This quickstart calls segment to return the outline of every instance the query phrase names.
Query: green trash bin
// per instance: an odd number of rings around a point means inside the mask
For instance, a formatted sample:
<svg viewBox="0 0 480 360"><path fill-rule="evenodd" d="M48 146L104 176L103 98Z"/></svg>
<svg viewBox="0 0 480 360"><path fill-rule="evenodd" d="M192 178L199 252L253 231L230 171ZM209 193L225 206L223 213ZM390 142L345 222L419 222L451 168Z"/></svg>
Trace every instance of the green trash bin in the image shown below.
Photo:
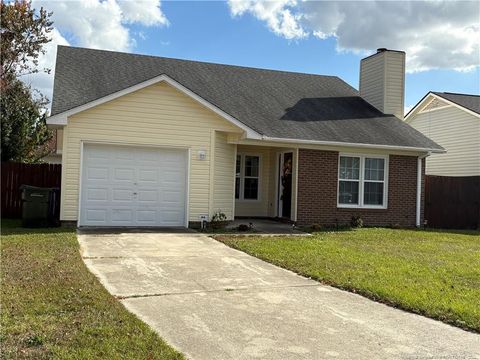
<svg viewBox="0 0 480 360"><path fill-rule="evenodd" d="M46 227L51 226L51 217L50 212L52 196L51 197L52 189L50 188L43 188L26 185L21 186L22 194L22 201L23 205L22 210L22 227Z"/></svg>

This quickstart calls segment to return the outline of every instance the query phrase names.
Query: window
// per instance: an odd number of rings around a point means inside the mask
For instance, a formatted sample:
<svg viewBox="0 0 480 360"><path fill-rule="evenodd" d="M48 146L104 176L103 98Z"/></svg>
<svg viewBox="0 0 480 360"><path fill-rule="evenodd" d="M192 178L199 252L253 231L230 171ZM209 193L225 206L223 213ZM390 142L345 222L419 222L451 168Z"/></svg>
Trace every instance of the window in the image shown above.
<svg viewBox="0 0 480 360"><path fill-rule="evenodd" d="M386 208L387 197L386 199L387 157L374 156L346 155L341 155L339 159L338 192L338 207L356 207L379 208Z"/></svg>
<svg viewBox="0 0 480 360"><path fill-rule="evenodd" d="M235 193L235 198L242 200L258 200L259 196L259 183L260 161L260 156L254 155L238 154L236 160L236 170Z"/></svg>
<svg viewBox="0 0 480 360"><path fill-rule="evenodd" d="M365 158L364 161L365 165L364 178L364 189L363 204L370 205L383 206L384 200L384 176L385 160L378 158Z"/></svg>
<svg viewBox="0 0 480 360"><path fill-rule="evenodd" d="M360 168L360 158L356 157L345 157L340 157L339 190L339 204L354 204L358 205L359 201Z"/></svg>

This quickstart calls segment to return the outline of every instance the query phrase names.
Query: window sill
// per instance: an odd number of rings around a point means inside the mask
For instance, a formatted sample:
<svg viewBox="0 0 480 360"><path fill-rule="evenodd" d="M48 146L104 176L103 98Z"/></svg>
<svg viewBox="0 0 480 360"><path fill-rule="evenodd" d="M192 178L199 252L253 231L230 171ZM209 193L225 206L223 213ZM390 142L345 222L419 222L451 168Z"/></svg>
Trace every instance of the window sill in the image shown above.
<svg viewBox="0 0 480 360"><path fill-rule="evenodd" d="M255 202L259 202L262 200L260 199L235 199L236 202L248 202L246 203Z"/></svg>
<svg viewBox="0 0 480 360"><path fill-rule="evenodd" d="M386 206L369 206L349 205L345 205L337 204L337 208L342 209L355 209L362 210L360 209L377 210L386 210L389 208Z"/></svg>

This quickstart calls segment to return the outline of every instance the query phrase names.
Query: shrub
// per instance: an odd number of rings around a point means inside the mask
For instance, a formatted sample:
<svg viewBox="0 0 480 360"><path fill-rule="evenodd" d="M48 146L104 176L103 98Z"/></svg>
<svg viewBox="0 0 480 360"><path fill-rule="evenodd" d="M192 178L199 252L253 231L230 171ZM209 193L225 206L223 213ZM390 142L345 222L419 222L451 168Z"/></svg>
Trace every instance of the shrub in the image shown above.
<svg viewBox="0 0 480 360"><path fill-rule="evenodd" d="M227 223L227 216L220 210L213 214L213 216L208 226L212 228L213 229L218 229L224 227Z"/></svg>
<svg viewBox="0 0 480 360"><path fill-rule="evenodd" d="M245 224L240 224L238 227L238 231L243 232L249 231L250 230L250 226Z"/></svg>
<svg viewBox="0 0 480 360"><path fill-rule="evenodd" d="M359 228L363 227L363 221L361 217L359 216L352 216L350 224L352 228Z"/></svg>

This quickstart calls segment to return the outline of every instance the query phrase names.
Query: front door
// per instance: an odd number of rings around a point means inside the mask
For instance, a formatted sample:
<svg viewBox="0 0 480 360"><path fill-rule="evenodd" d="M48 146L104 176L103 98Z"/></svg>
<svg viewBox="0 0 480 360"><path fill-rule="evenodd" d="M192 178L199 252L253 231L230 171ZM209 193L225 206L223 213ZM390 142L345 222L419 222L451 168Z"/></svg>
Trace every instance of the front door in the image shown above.
<svg viewBox="0 0 480 360"><path fill-rule="evenodd" d="M278 186L279 192L279 200L278 202L279 206L278 211L279 217L290 219L291 217L292 193L292 184L293 162L293 152L285 152L280 154L279 159L279 182Z"/></svg>

